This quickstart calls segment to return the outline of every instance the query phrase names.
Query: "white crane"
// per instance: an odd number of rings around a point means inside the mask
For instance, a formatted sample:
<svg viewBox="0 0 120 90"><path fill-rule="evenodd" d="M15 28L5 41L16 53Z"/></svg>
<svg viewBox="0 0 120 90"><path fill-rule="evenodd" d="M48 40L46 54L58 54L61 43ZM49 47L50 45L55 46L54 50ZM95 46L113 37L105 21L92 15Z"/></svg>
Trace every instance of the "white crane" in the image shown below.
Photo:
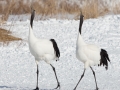
<svg viewBox="0 0 120 90"><path fill-rule="evenodd" d="M80 79L74 89L75 90L76 90L77 87L84 75L85 71L88 67L90 67L93 73L95 79L96 89L97 90L98 90L98 88L96 78L95 73L91 66L94 65L99 65L99 66L103 65L104 67L104 64L107 71L108 67L108 60L110 63L110 60L106 50L102 49L95 45L87 44L85 43L81 35L81 30L83 22L83 18L85 16L83 16L81 11L80 20L79 30L78 34L76 46L76 55L77 59L84 63L84 70L83 74L82 74Z"/></svg>
<svg viewBox="0 0 120 90"><path fill-rule="evenodd" d="M54 89L60 88L60 84L58 80L55 68L52 66L51 61L54 60L59 60L60 54L60 52L56 42L54 39L46 40L48 39L39 39L34 36L32 28L33 24L33 20L35 16L35 10L32 9L30 23L29 35L28 39L29 47L31 53L35 58L36 63L37 67L37 82L36 89L33 90L39 90L38 83L38 78L39 72L38 65L39 61L43 60L51 66L55 74L55 75L57 82L57 87Z"/></svg>

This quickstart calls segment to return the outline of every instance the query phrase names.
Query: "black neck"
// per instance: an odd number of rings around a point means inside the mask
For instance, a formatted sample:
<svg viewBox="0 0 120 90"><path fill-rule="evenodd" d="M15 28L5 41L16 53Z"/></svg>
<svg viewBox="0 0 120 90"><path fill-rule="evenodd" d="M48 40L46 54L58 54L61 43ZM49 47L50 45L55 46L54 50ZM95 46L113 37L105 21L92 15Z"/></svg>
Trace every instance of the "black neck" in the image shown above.
<svg viewBox="0 0 120 90"><path fill-rule="evenodd" d="M81 13L80 17L80 21L79 28L79 32L81 35L81 30L83 22L83 17L84 17Z"/></svg>
<svg viewBox="0 0 120 90"><path fill-rule="evenodd" d="M35 10L32 10L31 15L30 24L32 28L33 26L33 20L35 16Z"/></svg>

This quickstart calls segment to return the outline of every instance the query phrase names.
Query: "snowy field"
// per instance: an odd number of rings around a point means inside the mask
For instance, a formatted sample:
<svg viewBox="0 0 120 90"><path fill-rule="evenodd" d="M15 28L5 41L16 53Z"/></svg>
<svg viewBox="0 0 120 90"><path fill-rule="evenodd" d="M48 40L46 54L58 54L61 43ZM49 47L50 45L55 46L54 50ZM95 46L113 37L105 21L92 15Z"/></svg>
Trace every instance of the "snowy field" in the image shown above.
<svg viewBox="0 0 120 90"><path fill-rule="evenodd" d="M12 42L8 45L2 46L2 43L0 46L0 90L31 90L35 88L36 86L36 64L34 58L31 54L29 50L27 40L28 40L29 26L29 20L25 21L16 21L11 29L11 30L15 36L22 37L23 41ZM60 60L58 62L54 61L53 60L52 64L56 69L57 74L61 85L61 89L59 90L73 90L73 89L77 83L82 73L83 73L84 65L82 62L78 61L75 54L76 45L77 33L78 35L79 20L75 21L76 20L63 20L49 19L51 20L41 21L34 21L34 25L33 27L35 35L40 38L55 38L55 39L58 44L61 54ZM120 15L107 15L109 16L100 17L96 19L89 19L84 21L82 31L82 35L84 40L88 43L93 43L101 47L102 48L107 50L111 61L111 65L109 62L109 66L107 72L104 67L92 66L95 71L99 90L120 90ZM49 90L55 88L57 84L52 68L47 64L43 61L39 63L39 86L41 90ZM94 90L95 88L95 84L94 77L91 70L87 69L84 77L77 88L77 90ZM9 26L12 22L10 22L10 20L4 28L9 29L10 26Z"/></svg>

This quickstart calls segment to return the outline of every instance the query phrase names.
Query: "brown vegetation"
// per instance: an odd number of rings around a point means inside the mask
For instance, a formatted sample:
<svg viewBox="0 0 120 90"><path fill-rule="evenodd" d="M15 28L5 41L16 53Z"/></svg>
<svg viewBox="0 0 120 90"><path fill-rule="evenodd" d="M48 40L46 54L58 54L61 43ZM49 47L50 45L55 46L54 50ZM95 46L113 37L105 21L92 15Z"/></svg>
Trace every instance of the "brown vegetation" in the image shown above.
<svg viewBox="0 0 120 90"><path fill-rule="evenodd" d="M98 16L102 16L107 14L109 13L120 14L120 7L119 9L120 2L118 3L114 3L111 7L107 4L105 0L78 0L78 3L72 2L72 3L67 0L0 0L0 24L2 25L8 19L9 15L14 14L16 15L30 13L31 11L31 7L33 7L36 11L37 14L42 16L41 19L46 17L47 16L57 18L57 14L58 16L60 15L64 17L66 14L66 16L70 14L73 15L74 15L74 19L79 19L80 12L81 10L84 15L85 19L92 18L97 18ZM10 36L11 32L0 28L0 42L5 42L17 40L22 40L19 38L15 37L11 35ZM23 2L26 1L28 2ZM3 3L4 2L6 3Z"/></svg>
<svg viewBox="0 0 120 90"><path fill-rule="evenodd" d="M113 13L116 14L120 14L120 1L118 4L117 2L113 8Z"/></svg>
<svg viewBox="0 0 120 90"><path fill-rule="evenodd" d="M85 17L86 18L95 18L99 16L104 15L110 12L112 12L116 14L120 13L120 9L119 7L120 3L115 3L117 4L112 7L114 9L110 10L109 8L109 5L105 2L107 1L101 0L78 0L78 3L71 3L67 1L69 0L25 0L28 2L24 3L24 0L3 0L6 1L6 5L4 5L4 9L2 5L0 5L0 10L1 14L5 15L4 16L4 19L7 20L8 16L11 14L21 14L30 13L31 9L32 6L36 11L36 13L42 15L43 17L45 16L49 16L53 17L59 15L59 14L63 15L72 14L76 16L76 18L80 18L77 16L79 16L80 10L82 10Z"/></svg>
<svg viewBox="0 0 120 90"><path fill-rule="evenodd" d="M20 38L18 38L14 36L12 36L10 31L0 28L0 42L6 43L10 41L23 40Z"/></svg>

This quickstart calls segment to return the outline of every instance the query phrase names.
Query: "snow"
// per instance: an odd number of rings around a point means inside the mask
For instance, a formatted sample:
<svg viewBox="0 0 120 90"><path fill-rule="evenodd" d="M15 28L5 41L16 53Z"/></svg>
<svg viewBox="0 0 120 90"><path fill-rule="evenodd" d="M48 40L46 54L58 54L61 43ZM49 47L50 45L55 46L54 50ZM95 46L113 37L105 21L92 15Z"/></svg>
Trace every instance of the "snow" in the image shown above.
<svg viewBox="0 0 120 90"><path fill-rule="evenodd" d="M20 41L12 42L8 45L0 45L0 90L31 90L35 88L36 86L36 64L34 58L31 54L29 50L27 40L28 40L29 24L29 20L25 21L18 21L14 22L14 26L11 27L11 30L15 36L21 37L24 40ZM40 38L54 38L58 44L61 54L60 60L56 62L57 61L53 61L52 64L56 69L57 74L61 85L61 90L73 90L73 89L77 83L80 77L83 72L84 66L84 64L78 60L77 59L75 53L77 36L78 32L79 20L64 20L48 19L50 20L38 21L34 21L34 24L33 29L35 35ZM82 36L84 40L88 43L95 44L107 50L111 61L109 65L107 72L104 67L92 66L95 71L99 90L119 90L120 88L120 60L119 62L120 56L120 15L107 15L107 16L96 18L98 19L89 19L84 21L82 31ZM39 85L40 89L52 89L56 87L57 83L55 78L54 73L51 67L43 61L39 63ZM87 70L86 71L85 76L80 83L77 88L77 90L94 90L95 88L95 84L94 77L91 70L89 69ZM6 26L3 28L9 29L12 22L8 21Z"/></svg>

